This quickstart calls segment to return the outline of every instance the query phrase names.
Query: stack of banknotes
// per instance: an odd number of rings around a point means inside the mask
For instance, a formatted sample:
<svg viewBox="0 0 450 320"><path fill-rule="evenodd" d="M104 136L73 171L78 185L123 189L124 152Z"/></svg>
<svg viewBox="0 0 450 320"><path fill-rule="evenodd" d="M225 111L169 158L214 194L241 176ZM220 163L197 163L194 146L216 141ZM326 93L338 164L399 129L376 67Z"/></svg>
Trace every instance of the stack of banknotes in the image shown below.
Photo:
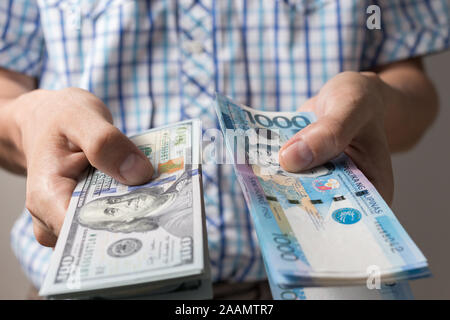
<svg viewBox="0 0 450 320"><path fill-rule="evenodd" d="M50 298L145 298L180 299L188 297L192 299L211 298L212 294L207 247L201 177L201 123L195 119L148 131L131 139L149 158L155 169L155 176L148 184L139 186L125 186L94 168L90 168L74 190L66 216L40 295Z"/></svg>
<svg viewBox="0 0 450 320"><path fill-rule="evenodd" d="M278 155L281 146L296 133L316 120L313 113L294 113L264 112L240 105L217 93L215 107L230 156L252 217L262 252L273 296L277 299L333 298L337 296L343 298L370 298L376 295L386 298L410 298L408 283L402 281L429 275L427 260L408 235L375 188L349 158L343 154L322 166L297 174L285 171L279 166ZM379 291L369 293L371 283L378 284ZM317 288L325 285L328 289Z"/></svg>
<svg viewBox="0 0 450 320"><path fill-rule="evenodd" d="M410 300L414 298L409 285L407 281L403 281L388 283L381 283L378 287L356 286L317 287L306 287L284 288L279 285L275 284L269 275L268 277L272 295L275 300Z"/></svg>

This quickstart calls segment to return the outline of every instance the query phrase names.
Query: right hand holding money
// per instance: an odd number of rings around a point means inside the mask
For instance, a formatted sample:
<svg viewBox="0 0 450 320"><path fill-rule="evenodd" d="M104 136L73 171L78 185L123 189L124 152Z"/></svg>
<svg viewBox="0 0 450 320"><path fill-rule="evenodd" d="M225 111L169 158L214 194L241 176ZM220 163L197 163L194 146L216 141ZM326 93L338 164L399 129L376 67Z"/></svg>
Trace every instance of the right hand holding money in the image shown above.
<svg viewBox="0 0 450 320"><path fill-rule="evenodd" d="M306 102L298 111L314 112L318 117L317 122L300 131L287 142L280 151L280 163L283 168L291 172L298 172L312 168L327 162L344 152L351 158L381 194L387 203L391 203L393 196L393 175L388 142L385 131L384 119L386 111L386 95L392 91L375 73L367 73L345 72L336 76L326 83L317 95Z"/></svg>
<svg viewBox="0 0 450 320"><path fill-rule="evenodd" d="M374 128L382 122L379 117L370 113L369 107L382 109L382 105L365 104L365 99L348 99L347 95L340 95L337 85L332 79L319 95L335 94L339 104L334 100L313 104L321 109L317 116L311 112L264 112L240 105L218 93L215 106L228 148L234 162L236 174L244 192L254 223L274 297L282 295L308 296L307 292L283 290L307 286L337 286L355 284L367 284L375 278L382 282L391 282L427 276L429 272L426 259L402 227L389 207L378 192L349 157L343 154L319 167L297 173L288 172L273 164L279 157L278 146L284 145L281 151L290 152L289 148L306 136L306 143L314 142L315 151L323 150L314 154L329 155L341 147L333 148L333 141L325 134L335 128L336 138L342 137L335 145L345 148L346 137L361 139L365 131L328 126L332 111L328 108L328 103L339 109L338 124L352 126L352 119L360 117L365 120L364 125ZM288 169L297 171L301 154L297 145L292 163L287 165ZM349 77L339 88L349 94L356 87ZM249 143L250 139L234 139L243 129L259 140ZM245 163L239 163L239 154L246 154ZM329 142L331 151L320 149ZM366 137L366 142L373 145L376 141ZM310 161L318 161L326 159L314 158ZM366 159L369 163L376 159Z"/></svg>
<svg viewBox="0 0 450 320"><path fill-rule="evenodd" d="M56 243L72 193L77 183L77 179L86 168L90 164L124 184L135 185L144 183L151 179L153 172L152 165L142 152L123 134L112 123L112 116L102 101L87 91L75 87L56 91L38 90L32 91L21 96L8 105L10 111L14 116L16 144L22 152L26 162L27 176L26 206L32 215L35 237L41 245L53 247Z"/></svg>

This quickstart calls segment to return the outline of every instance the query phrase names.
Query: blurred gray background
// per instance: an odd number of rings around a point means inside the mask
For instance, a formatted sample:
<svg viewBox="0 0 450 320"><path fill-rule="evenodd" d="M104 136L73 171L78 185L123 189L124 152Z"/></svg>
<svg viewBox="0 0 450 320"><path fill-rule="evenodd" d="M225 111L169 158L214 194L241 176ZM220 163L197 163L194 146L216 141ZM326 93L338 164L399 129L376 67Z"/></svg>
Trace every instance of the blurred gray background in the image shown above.
<svg viewBox="0 0 450 320"><path fill-rule="evenodd" d="M394 156L393 161L395 175L396 189L394 205L394 211L407 231L429 260L433 277L410 282L416 299L450 299L450 251L448 247L450 243L450 211L448 207L450 196L450 172L448 168L450 164L450 96L450 73L450 52L425 58L425 63L429 74L433 80L439 92L441 101L441 110L438 119L430 130L414 150L404 154ZM17 261L10 248L9 237L11 227L15 219L20 213L24 205L25 179L0 170L0 201L1 205L0 226L0 256L2 261L0 265L0 299L24 299L30 287L29 283L23 274Z"/></svg>

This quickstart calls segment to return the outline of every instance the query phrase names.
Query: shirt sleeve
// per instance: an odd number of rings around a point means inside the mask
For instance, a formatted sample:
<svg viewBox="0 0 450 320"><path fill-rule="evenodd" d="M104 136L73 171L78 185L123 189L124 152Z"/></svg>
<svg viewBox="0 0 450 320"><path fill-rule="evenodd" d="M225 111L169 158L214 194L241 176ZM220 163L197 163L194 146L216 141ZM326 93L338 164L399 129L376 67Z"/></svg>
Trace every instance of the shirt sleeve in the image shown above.
<svg viewBox="0 0 450 320"><path fill-rule="evenodd" d="M42 68L45 46L41 26L39 10L35 0L0 0L0 67L35 77L39 76Z"/></svg>
<svg viewBox="0 0 450 320"><path fill-rule="evenodd" d="M380 8L381 18L381 29L376 29L370 30L367 26L365 34L364 47L362 52L361 63L362 69L369 69L392 62L429 54L445 50L449 48L450 31L450 0L379 0L377 1L368 1Z"/></svg>

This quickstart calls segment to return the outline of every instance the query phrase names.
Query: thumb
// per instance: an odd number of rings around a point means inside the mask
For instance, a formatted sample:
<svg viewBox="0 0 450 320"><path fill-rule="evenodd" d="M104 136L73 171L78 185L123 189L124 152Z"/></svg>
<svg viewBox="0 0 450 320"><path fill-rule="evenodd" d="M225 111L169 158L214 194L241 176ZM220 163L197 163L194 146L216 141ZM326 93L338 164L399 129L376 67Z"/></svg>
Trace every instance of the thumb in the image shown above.
<svg viewBox="0 0 450 320"><path fill-rule="evenodd" d="M85 154L88 160L93 166L124 184L131 185L136 185L148 182L151 178L154 171L150 162L143 152L137 148L135 144L110 123L102 119L86 123L72 131L68 130L67 135L69 140L80 148Z"/></svg>
<svg viewBox="0 0 450 320"><path fill-rule="evenodd" d="M322 118L300 131L285 144L280 150L279 159L280 165L286 170L292 172L298 172L312 168L322 164L334 158L342 152L350 143L354 135L359 129L351 126L342 124L337 120L327 116Z"/></svg>

